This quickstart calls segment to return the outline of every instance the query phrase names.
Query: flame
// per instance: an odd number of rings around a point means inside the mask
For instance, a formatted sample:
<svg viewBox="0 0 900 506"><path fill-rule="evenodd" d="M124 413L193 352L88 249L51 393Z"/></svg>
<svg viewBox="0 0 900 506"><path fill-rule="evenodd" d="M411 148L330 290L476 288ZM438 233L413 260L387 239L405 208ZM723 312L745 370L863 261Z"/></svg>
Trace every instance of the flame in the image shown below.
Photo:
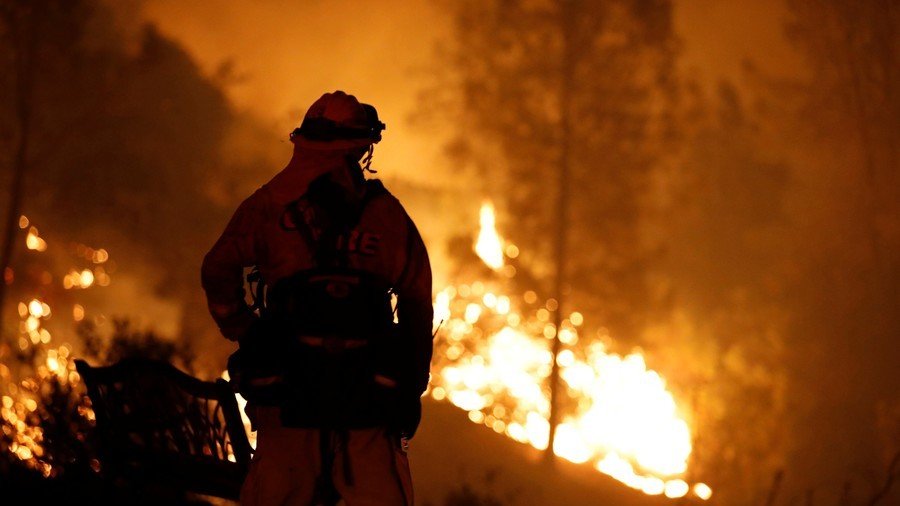
<svg viewBox="0 0 900 506"><path fill-rule="evenodd" d="M560 307L555 299L540 301L536 292L529 290L517 300L479 282L446 287L435 297L435 324L443 322L435 350L435 362L428 394L437 401L445 400L468 412L469 419L519 442L543 450L548 447L550 401L546 384L554 359L551 347L557 333L564 347L556 358L563 386L570 401L556 430L553 454L575 463L591 463L596 470L646 494L677 498L692 494L703 501L710 498L713 490L704 483L689 484L684 479L692 449L690 429L664 379L656 372L647 368L644 356L638 351L623 356L609 351L603 343L586 341L578 346L585 315L572 311L557 330L550 315ZM503 266L503 245L494 228L493 207L488 203L481 207L481 228L475 250L488 266L497 271Z"/></svg>
<svg viewBox="0 0 900 506"><path fill-rule="evenodd" d="M576 402L573 410L558 427L553 450L556 455L576 463L594 462L595 469L647 494L681 497L689 493L690 487L682 478L692 449L690 429L679 413L675 400L658 373L647 368L644 358L638 351L624 356L609 352L602 343L592 343L580 349L566 347L557 357L561 377L570 395ZM543 308L529 315L512 308L510 298L493 292L475 293L471 286L450 287L438 293L435 302L435 317L444 320L429 394L436 400L446 400L469 413L469 418L515 440L543 450L547 448L549 436L549 396L544 385L552 366L551 344L557 329L541 319ZM564 323L559 336L569 343L578 343L578 326L584 317L574 312ZM697 484L694 488L696 497L708 498L711 492L708 486Z"/></svg>
<svg viewBox="0 0 900 506"><path fill-rule="evenodd" d="M255 450L257 445L257 433L252 430L252 424L250 419L245 410L248 401L239 393L235 392L235 398L237 402L238 408L250 446ZM232 461L237 460L230 446L228 448L228 459ZM230 376L227 370L226 370L221 373L220 377L226 381L230 381Z"/></svg>
<svg viewBox="0 0 900 506"><path fill-rule="evenodd" d="M500 270L504 265L504 251L501 239L496 229L494 208L492 203L486 201L482 206L480 212L480 229L474 249L477 254L484 262L489 267L494 270Z"/></svg>

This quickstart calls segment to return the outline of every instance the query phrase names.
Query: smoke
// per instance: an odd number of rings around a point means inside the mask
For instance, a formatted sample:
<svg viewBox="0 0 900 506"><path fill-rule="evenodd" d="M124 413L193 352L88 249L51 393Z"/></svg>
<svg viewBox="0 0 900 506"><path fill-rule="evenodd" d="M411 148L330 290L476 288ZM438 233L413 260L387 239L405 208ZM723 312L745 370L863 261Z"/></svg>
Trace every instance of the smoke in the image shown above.
<svg viewBox="0 0 900 506"><path fill-rule="evenodd" d="M378 146L376 162L387 178L399 176L418 182L431 182L437 172L428 168L435 164L439 143L411 128L407 119L417 109L423 73L432 61L434 46L442 32L444 21L434 3L423 0L379 2L377 7L365 2L343 0L335 1L294 2L289 0L269 0L258 2L182 2L175 0L145 2L142 12L144 17L187 48L207 73L214 74L224 65L233 65L236 82L225 87L228 95L239 109L248 111L274 126L283 137L298 124L306 108L323 93L340 89L356 95L361 101L374 104L388 126L383 143Z"/></svg>
<svg viewBox="0 0 900 506"><path fill-rule="evenodd" d="M682 0L674 2L676 29L683 42L681 64L703 82L712 83L722 79L739 82L743 79L744 64L749 60L768 74L783 76L795 76L804 70L805 61L790 44L783 28L789 16L785 0L760 0L750 3L739 0Z"/></svg>

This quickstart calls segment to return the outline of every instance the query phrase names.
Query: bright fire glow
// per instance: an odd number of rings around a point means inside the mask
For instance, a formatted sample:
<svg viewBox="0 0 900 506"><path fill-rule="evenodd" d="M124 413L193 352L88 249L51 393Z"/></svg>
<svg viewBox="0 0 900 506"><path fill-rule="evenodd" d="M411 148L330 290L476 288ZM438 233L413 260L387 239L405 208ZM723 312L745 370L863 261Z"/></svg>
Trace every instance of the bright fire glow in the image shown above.
<svg viewBox="0 0 900 506"><path fill-rule="evenodd" d="M252 425L249 416L246 414L245 409L247 405L247 400L239 393L235 393L235 397L238 405L238 409L247 435L250 446L255 450L257 441L257 433L251 430ZM230 376L227 370L222 372L220 377L226 381L230 381ZM229 453L228 459L233 461L237 458L231 453Z"/></svg>
<svg viewBox="0 0 900 506"><path fill-rule="evenodd" d="M504 258L502 241L496 229L494 208L492 203L486 202L482 205L480 212L480 229L474 249L477 254L484 262L488 266L494 270L498 270L502 268L504 264Z"/></svg>
<svg viewBox="0 0 900 506"><path fill-rule="evenodd" d="M8 366L0 362L0 384L7 387L0 400L0 417L3 423L4 435L9 438L9 451L33 468L49 477L53 471L53 465L45 459L44 431L34 413L40 408L37 400L44 382L52 379L59 384L73 386L81 382L70 356L70 350L65 344L56 348L48 346L51 340L50 332L42 324L51 314L50 305L36 298L28 302L19 302L20 327L19 347L23 352L31 346L38 360L33 375L18 382L12 382L12 372ZM79 403L77 407L79 415L88 420L93 420L93 412L87 404Z"/></svg>
<svg viewBox="0 0 900 506"><path fill-rule="evenodd" d="M38 228L32 226L29 230L26 236L26 247L30 250L41 252L45 251L47 247L46 241L39 236Z"/></svg>
<svg viewBox="0 0 900 506"><path fill-rule="evenodd" d="M559 307L554 299L541 300L533 290L516 298L501 293L502 280L491 285L481 282L447 287L435 297L435 322L444 321L437 339L429 394L437 401L446 400L468 412L469 419L515 440L542 450L547 448L549 437L549 392L546 385L553 361L552 343L558 332L563 348L556 358L566 398L553 447L554 454L575 463L590 463L597 470L643 493L680 499L690 493L705 501L713 494L706 484L689 485L683 478L692 449L690 429L663 378L646 366L644 356L637 351L623 356L610 352L603 343L580 339L579 332L585 316L573 311L557 330L549 316ZM502 243L494 228L493 208L488 204L482 207L481 229L475 249L488 266L496 270L503 262Z"/></svg>
<svg viewBox="0 0 900 506"><path fill-rule="evenodd" d="M674 398L659 375L646 367L643 356L638 353L622 356L608 352L601 343L593 343L581 350L566 348L558 357L562 379L575 402L572 411L558 427L553 453L577 464L595 460L597 469L630 486L646 491L656 489L655 483L659 483L659 494L680 497L687 493L679 483L658 480L679 476L686 471L691 448L690 429L678 413ZM549 431L549 402L545 384L553 359L550 346L554 332L543 332L549 326L535 318L513 326L509 320L524 321L524 315L513 311L504 315L459 295L459 289L448 288L438 294L436 312L445 320L438 345L443 357L432 377L432 397L445 399L470 413L470 418L510 437L539 449L547 448ZM577 329L569 323L563 330L568 335L577 335ZM491 324L474 325L486 319L500 328L486 333ZM492 300L497 296L490 294L479 299Z"/></svg>
<svg viewBox="0 0 900 506"><path fill-rule="evenodd" d="M693 486L693 491L696 496L704 500L708 500L712 495L712 490L707 484L703 483L698 483Z"/></svg>
<svg viewBox="0 0 900 506"><path fill-rule="evenodd" d="M80 271L73 269L64 277L63 282L64 288L68 289L77 288L83 289L91 287L94 283L96 279L93 271L89 269L84 269Z"/></svg>
<svg viewBox="0 0 900 506"><path fill-rule="evenodd" d="M54 338L44 324L52 315L50 305L39 297L18 303L19 326L18 349L31 358L32 362L4 363L3 359L15 356L8 353L0 358L0 426L5 444L3 449L48 477L57 472L53 459L46 452L40 410L52 407L43 404L49 382L53 383L52 388L62 388L61 392L74 392L81 380L71 356L71 349L66 345L50 345ZM99 264L94 271L73 269L64 282L66 288L85 287L95 284L106 286L109 282L109 276ZM47 250L47 244L27 217L19 216L19 228L27 230L26 245L29 249L40 252ZM75 405L78 415L88 422L96 420L92 408L80 396ZM72 316L77 321L85 317L84 307L75 303ZM97 250L95 263L104 263L110 258L106 250ZM41 277L45 286L53 279L48 272ZM10 280L13 272L8 269L5 274L5 279Z"/></svg>

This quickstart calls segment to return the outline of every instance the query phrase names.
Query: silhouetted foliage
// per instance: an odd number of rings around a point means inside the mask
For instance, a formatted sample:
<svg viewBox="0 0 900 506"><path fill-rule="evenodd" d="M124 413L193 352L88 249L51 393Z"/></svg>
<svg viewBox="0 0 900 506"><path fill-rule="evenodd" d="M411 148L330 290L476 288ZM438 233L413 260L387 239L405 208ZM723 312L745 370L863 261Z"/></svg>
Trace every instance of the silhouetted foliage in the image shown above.
<svg viewBox="0 0 900 506"><path fill-rule="evenodd" d="M127 502L146 504L161 500L178 504L206 504L180 496L167 496L163 499L143 491L138 496L137 491L121 489L117 484L105 481L98 473L100 469L93 422L90 416L90 402L81 381L72 381L71 376L38 375L21 380L22 387L34 392L35 407L23 421L30 426L40 428L40 454L33 455L45 466L43 474L29 459L23 459L13 451L15 441L9 436L18 432L5 418L0 421L0 495L7 497L19 497L30 502L45 500L63 500L76 503L80 499L97 504L121 504ZM190 364L190 355L179 345L161 338L151 332L134 330L126 320L116 321L112 336L101 336L94 325L84 324L78 329L85 342L85 359L98 364L112 363L129 357L140 357Z"/></svg>
<svg viewBox="0 0 900 506"><path fill-rule="evenodd" d="M141 358L166 362L178 365L182 369L189 371L194 358L189 342L163 339L151 331L141 330L135 330L128 320L113 320L113 330L111 336L103 335L94 323L89 321L82 322L78 327L78 333L84 343L85 355L100 364L112 364L127 358Z"/></svg>

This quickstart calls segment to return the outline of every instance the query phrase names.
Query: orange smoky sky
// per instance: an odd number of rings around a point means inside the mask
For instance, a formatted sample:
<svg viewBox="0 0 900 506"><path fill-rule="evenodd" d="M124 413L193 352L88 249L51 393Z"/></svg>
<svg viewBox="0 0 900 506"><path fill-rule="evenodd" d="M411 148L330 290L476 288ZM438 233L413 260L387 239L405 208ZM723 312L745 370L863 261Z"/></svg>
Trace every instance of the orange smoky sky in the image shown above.
<svg viewBox="0 0 900 506"><path fill-rule="evenodd" d="M439 144L413 130L407 119L416 109L422 87L423 73L431 63L435 44L445 23L435 3L423 0L367 2L360 1L220 0L150 0L143 4L143 16L186 47L208 73L212 73L224 62L231 60L240 80L228 89L229 96L237 106L275 124L285 135L298 124L308 105L325 92L342 89L377 107L388 128L376 154L375 165L386 177L399 176L422 183L434 182L435 171L429 167L437 156Z"/></svg>
<svg viewBox="0 0 900 506"><path fill-rule="evenodd" d="M450 33L446 3L430 0L306 0L147 0L141 7L142 16L155 24L165 33L184 44L206 71L212 74L223 62L232 61L235 73L243 78L227 90L234 103L287 131L297 124L306 107L323 92L342 88L377 106L388 127L384 143L379 146L377 161L385 175L408 178L421 183L435 183L439 177L439 143L434 142L433 133L420 132L410 126L408 118L415 113L430 69L436 64L435 45ZM799 65L783 34L786 11L783 0L677 0L675 6L675 24L683 43L682 65L702 82L712 83L725 77L739 82L742 61L749 57L763 70L779 74L792 73Z"/></svg>

